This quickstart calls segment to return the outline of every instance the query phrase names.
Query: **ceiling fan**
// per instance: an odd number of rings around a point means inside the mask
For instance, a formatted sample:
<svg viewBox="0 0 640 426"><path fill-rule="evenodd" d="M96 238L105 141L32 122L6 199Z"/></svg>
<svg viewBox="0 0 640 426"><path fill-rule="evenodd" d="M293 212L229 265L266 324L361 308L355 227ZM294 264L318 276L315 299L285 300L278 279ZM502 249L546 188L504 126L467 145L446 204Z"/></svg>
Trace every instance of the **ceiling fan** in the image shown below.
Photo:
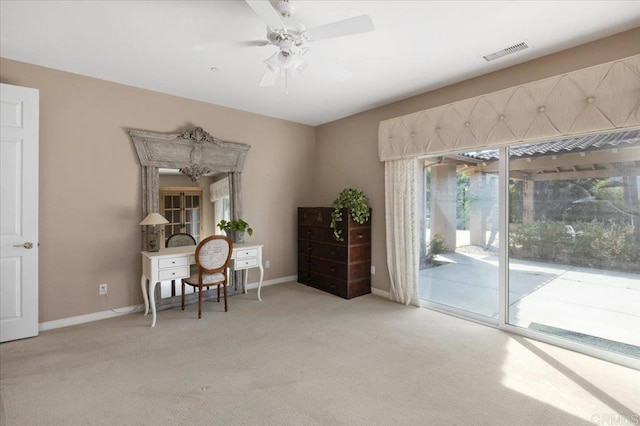
<svg viewBox="0 0 640 426"><path fill-rule="evenodd" d="M293 18L295 7L292 1L286 0L280 0L275 7L267 0L245 0L261 20L267 25L265 40L254 40L240 43L245 46L265 46L272 45L277 47L278 51L264 61L265 65L265 70L260 81L260 86L273 86L283 81L286 87L289 78L295 78L305 69L314 55L306 56L311 50L311 44L317 41L372 31L374 27L372 20L368 15L362 15L322 25L309 29ZM350 77L351 72L345 68L325 58L322 64L326 70L340 80L345 80Z"/></svg>

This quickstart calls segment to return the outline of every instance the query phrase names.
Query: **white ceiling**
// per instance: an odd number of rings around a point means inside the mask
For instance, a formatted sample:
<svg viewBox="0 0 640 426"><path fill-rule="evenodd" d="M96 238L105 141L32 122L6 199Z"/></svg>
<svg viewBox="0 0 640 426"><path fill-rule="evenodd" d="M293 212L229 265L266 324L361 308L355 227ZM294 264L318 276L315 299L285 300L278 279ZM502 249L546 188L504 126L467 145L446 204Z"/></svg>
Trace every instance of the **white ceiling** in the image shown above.
<svg viewBox="0 0 640 426"><path fill-rule="evenodd" d="M264 67L263 61L276 51L277 47L240 47L232 45L234 41L265 39L265 26L245 1L69 1L1 0L0 5L0 55L8 58L310 125L317 125L620 32L640 26L640 1L381 1L322 1L297 0L295 17L309 28L362 14L369 14L375 24L375 31L314 43L314 52L328 57L352 71L353 77L341 82L310 65L298 79L289 81L287 95L283 86L258 87ZM524 41L531 48L488 63L481 56ZM213 41L220 42L208 51L195 51L192 46ZM210 67L218 67L220 72L211 72Z"/></svg>

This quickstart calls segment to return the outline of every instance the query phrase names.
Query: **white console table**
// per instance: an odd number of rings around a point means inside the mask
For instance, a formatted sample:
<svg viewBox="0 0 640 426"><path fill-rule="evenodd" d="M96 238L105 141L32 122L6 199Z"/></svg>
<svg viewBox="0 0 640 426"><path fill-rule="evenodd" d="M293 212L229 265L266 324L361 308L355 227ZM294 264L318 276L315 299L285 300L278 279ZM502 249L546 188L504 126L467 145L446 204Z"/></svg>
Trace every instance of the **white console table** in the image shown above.
<svg viewBox="0 0 640 426"><path fill-rule="evenodd" d="M153 318L151 327L155 326L156 321L155 290L156 284L162 281L186 279L190 274L190 265L195 263L194 257L196 246L185 246L183 247L174 247L161 249L156 252L142 251L142 267L141 286L145 307L145 317L148 313L150 305ZM263 245L243 244L234 244L231 259L231 267L235 272L259 267L260 277L257 295L261 302L261 289L264 273L262 262L262 251ZM245 273L243 285L244 294L245 293L249 274Z"/></svg>

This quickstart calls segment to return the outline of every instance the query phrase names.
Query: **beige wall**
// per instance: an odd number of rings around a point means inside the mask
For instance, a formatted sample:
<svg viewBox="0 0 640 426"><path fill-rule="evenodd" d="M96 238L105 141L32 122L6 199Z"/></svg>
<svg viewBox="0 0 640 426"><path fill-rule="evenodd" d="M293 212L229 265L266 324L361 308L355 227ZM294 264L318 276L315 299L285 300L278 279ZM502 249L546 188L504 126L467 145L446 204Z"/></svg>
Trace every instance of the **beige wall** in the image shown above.
<svg viewBox="0 0 640 426"><path fill-rule="evenodd" d="M320 126L316 127L317 153L317 163L315 181L316 202L320 205L328 205L344 187L359 187L368 195L373 212L372 225L372 264L377 268L371 284L376 288L385 291L389 291L389 281L386 257L384 210L384 165L379 161L377 133L380 121L518 85L626 57L640 53L640 27L623 33L535 60L417 96Z"/></svg>
<svg viewBox="0 0 640 426"><path fill-rule="evenodd" d="M296 210L298 206L329 205L340 191L347 187L359 187L368 194L372 208L374 287L385 291L390 288L386 263L384 227L384 167L377 157L377 131L379 121L597 64L640 53L640 28L618 35L323 125L316 128L18 62L0 58L0 82L40 89L40 322L48 321L141 303L139 284L140 262L141 179L139 164L126 128L171 132L197 125L218 138L251 144L242 179L244 219L253 226L255 233L248 241L265 243L265 260L272 261L264 279L296 275ZM106 300L98 295L98 283L109 283L109 296Z"/></svg>
<svg viewBox="0 0 640 426"><path fill-rule="evenodd" d="M251 144L242 178L244 219L251 224L255 232L246 242L264 242L264 257L271 261L271 268L266 270L265 280L296 275L296 206L312 204L312 171L314 167L315 133L312 127L72 74L5 59L0 59L0 82L40 89L40 192L39 196L40 252L40 323L142 303L139 283L141 235L141 179L139 163L126 129L131 128L163 132L174 132L192 126L199 126L220 139ZM98 283L109 283L108 299L98 296Z"/></svg>

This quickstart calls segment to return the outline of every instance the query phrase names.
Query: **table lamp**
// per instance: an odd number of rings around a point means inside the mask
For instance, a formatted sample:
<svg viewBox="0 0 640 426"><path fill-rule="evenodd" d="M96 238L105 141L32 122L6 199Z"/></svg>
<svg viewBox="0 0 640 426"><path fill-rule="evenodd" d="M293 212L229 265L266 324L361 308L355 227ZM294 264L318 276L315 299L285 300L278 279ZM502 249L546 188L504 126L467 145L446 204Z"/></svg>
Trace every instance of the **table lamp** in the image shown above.
<svg viewBox="0 0 640 426"><path fill-rule="evenodd" d="M140 225L152 227L147 232L149 252L155 252L159 250L160 246L159 241L159 237L160 231L155 228L155 226L169 223L168 220L158 213L154 212L147 215L140 223Z"/></svg>

